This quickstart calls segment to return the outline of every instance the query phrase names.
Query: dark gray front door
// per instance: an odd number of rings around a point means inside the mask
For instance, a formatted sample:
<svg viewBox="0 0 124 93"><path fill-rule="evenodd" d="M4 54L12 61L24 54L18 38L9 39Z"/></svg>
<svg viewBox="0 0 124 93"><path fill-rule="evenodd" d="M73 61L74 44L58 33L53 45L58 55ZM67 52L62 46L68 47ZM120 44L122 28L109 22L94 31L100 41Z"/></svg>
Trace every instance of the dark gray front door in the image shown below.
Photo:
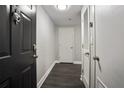
<svg viewBox="0 0 124 93"><path fill-rule="evenodd" d="M36 58L32 56L36 53L34 52L36 52L33 47L36 43L36 10L35 6L23 6L17 5L11 6L1 5L0 8L1 13L0 14L0 87L26 87L36 87Z"/></svg>

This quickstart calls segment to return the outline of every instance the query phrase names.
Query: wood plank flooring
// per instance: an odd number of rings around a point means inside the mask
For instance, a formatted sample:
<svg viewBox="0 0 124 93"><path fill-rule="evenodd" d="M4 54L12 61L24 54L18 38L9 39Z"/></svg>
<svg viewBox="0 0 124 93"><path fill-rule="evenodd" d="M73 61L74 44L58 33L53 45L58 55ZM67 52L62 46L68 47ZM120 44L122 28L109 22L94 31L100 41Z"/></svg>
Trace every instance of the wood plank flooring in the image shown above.
<svg viewBox="0 0 124 93"><path fill-rule="evenodd" d="M60 63L56 63L52 70L45 81L41 87L42 88L83 88L85 87L83 83L80 81L80 77L81 71L80 72L81 68L81 65L79 64L72 64Z"/></svg>

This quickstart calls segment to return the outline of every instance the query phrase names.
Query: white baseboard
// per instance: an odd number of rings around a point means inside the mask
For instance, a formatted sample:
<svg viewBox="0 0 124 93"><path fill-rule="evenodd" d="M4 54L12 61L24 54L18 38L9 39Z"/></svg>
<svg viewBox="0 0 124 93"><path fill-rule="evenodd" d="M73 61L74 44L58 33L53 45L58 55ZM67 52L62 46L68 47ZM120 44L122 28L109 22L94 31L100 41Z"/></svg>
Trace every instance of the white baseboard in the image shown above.
<svg viewBox="0 0 124 93"><path fill-rule="evenodd" d="M40 88L44 82L51 71L55 64L56 63L59 61L54 61L50 67L49 68L44 75L37 84L37 88Z"/></svg>
<svg viewBox="0 0 124 93"><path fill-rule="evenodd" d="M83 62L79 61L75 61L72 63L77 64L81 64Z"/></svg>
<svg viewBox="0 0 124 93"><path fill-rule="evenodd" d="M60 63L60 61L58 60L56 60L55 63Z"/></svg>
<svg viewBox="0 0 124 93"><path fill-rule="evenodd" d="M83 62L81 61L73 61L72 63L77 64L81 64ZM56 63L59 63L63 61L57 60L56 59ZM66 63L70 63L71 62L64 62Z"/></svg>
<svg viewBox="0 0 124 93"><path fill-rule="evenodd" d="M89 85L87 80L85 76L83 76L83 80L82 78L84 84L86 88L89 88Z"/></svg>

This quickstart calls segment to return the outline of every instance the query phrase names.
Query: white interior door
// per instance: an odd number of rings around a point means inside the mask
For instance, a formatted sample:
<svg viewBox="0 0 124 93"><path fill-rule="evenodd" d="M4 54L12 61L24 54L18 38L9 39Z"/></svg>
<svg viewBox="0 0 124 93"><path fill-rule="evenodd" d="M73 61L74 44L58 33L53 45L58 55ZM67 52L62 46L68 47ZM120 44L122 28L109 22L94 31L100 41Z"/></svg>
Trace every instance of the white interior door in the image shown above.
<svg viewBox="0 0 124 93"><path fill-rule="evenodd" d="M74 47L73 49L74 45L74 28L70 27L63 27L59 28L59 61L62 62L72 63L73 61L73 51Z"/></svg>
<svg viewBox="0 0 124 93"><path fill-rule="evenodd" d="M96 36L96 56L100 57L98 62L98 58L95 63L97 63L96 66L96 73L95 77L96 81L96 87L114 87L112 88L124 87L124 73L123 75L124 69L124 41L123 43L124 37L124 6L116 5L111 5L107 6L103 5L105 6L95 6L95 18L96 26L95 24L96 30L95 28L96 34L95 32Z"/></svg>
<svg viewBox="0 0 124 93"><path fill-rule="evenodd" d="M82 31L82 35L83 39L82 37L83 41L82 39L83 47L83 80L86 86L86 87L90 87L90 79L91 81L90 76L91 78L90 74L91 76L90 69L90 64L91 66L90 61L90 40L89 25L89 7L88 6L84 8L82 14L82 23L83 27Z"/></svg>

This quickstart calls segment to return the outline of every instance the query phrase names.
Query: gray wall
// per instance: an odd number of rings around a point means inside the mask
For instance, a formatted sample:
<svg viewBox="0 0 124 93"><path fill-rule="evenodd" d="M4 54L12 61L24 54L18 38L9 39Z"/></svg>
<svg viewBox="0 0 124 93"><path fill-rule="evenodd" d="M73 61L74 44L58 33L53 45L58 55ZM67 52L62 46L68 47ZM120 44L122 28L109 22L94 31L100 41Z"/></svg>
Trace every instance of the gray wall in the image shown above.
<svg viewBox="0 0 124 93"><path fill-rule="evenodd" d="M56 56L56 60L59 60L59 49L58 45L59 47L58 37L59 39L58 34L58 27L56 25L55 31L55 35L56 33L55 38L55 43L56 41L55 45L56 47L55 51L56 53L55 52Z"/></svg>
<svg viewBox="0 0 124 93"><path fill-rule="evenodd" d="M55 50L55 34L56 36L55 29L56 31L55 26L49 17L46 13L41 6L37 6L37 56L38 54L37 63L37 83L38 83L48 69L55 60L56 53Z"/></svg>
<svg viewBox="0 0 124 93"><path fill-rule="evenodd" d="M73 28L75 29L74 34L74 61L81 61L81 25L79 25L81 24L77 25Z"/></svg>

